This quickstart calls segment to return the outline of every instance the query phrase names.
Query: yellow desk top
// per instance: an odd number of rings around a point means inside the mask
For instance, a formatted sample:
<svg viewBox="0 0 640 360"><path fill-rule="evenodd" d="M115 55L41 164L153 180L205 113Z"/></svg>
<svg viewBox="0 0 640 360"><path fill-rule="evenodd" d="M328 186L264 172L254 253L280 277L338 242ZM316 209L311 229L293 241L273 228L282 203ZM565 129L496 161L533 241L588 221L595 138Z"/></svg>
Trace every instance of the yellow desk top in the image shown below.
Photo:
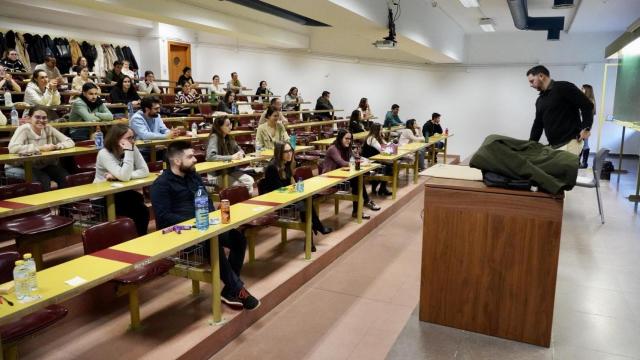
<svg viewBox="0 0 640 360"><path fill-rule="evenodd" d="M94 146L83 146L81 147L77 146L75 147L66 149L50 151L28 156L21 156L17 154L0 154L0 164L4 163L19 162L31 161L43 159L54 158L79 155L97 152Z"/></svg>
<svg viewBox="0 0 640 360"><path fill-rule="evenodd" d="M124 124L128 125L129 121L127 118L123 118L110 121L96 122L70 121L64 122L50 122L49 125L56 128L70 128L87 127L106 126L110 126L120 124ZM201 121L205 118L201 117L169 117L165 118L161 118L163 122L174 122L197 121ZM17 126L11 125L0 125L0 132L12 132L16 130Z"/></svg>
<svg viewBox="0 0 640 360"><path fill-rule="evenodd" d="M630 121L614 120L614 123L620 126L621 126L633 129L633 130L640 131L640 121L636 121L634 122Z"/></svg>
<svg viewBox="0 0 640 360"><path fill-rule="evenodd" d="M343 119L330 120L322 121L300 122L293 124L289 124L285 125L286 129L301 128L308 127L329 126L335 124L333 123L347 122L350 120L345 118Z"/></svg>
<svg viewBox="0 0 640 360"><path fill-rule="evenodd" d="M363 174L379 166L378 164L370 164L357 171L346 171L338 169L304 181L305 192L283 193L276 191L231 206L231 223L225 224L211 225L207 231L185 230L180 233L172 232L163 235L160 230L114 246L106 250L114 252L124 252L139 258L135 263L106 259L97 254L84 256L44 270L37 273L40 299L26 304L19 304L13 292L5 296L14 302L14 306L0 305L0 323L4 324L51 304L60 302L107 281L132 269L137 265L147 261L154 261L242 225L254 219L267 214L292 203L302 200L319 192L349 179ZM64 282L78 276L85 280L84 284L73 287ZM189 225L194 224L194 219L190 219L180 224ZM210 213L210 216L220 216L219 210Z"/></svg>
<svg viewBox="0 0 640 360"><path fill-rule="evenodd" d="M403 157L415 152L426 147L431 146L436 143L445 139L452 136L452 134L447 135L438 135L430 137L429 138L428 142L416 142L403 145L399 146L397 154L390 155L382 153L371 157L370 160L386 162L392 161L396 161Z"/></svg>
<svg viewBox="0 0 640 360"><path fill-rule="evenodd" d="M332 144L335 140L336 139L334 136L333 138L329 138L315 141L311 142L310 144L318 146L328 146ZM363 131L365 132L361 132L353 134L353 138L356 140L360 140L364 139L368 136L369 132L367 131ZM397 126L395 127L390 128L392 129L387 128L383 128L383 133L399 130L404 128L404 126Z"/></svg>

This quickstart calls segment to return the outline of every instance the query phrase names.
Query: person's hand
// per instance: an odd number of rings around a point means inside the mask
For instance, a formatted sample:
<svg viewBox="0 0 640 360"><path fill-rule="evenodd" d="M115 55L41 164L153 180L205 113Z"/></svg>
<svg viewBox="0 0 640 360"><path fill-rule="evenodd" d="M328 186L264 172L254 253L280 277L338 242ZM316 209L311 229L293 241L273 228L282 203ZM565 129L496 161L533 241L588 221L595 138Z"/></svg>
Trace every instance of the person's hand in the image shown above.
<svg viewBox="0 0 640 360"><path fill-rule="evenodd" d="M180 130L176 128L175 128L171 130L171 134L170 137L173 138L180 136Z"/></svg>
<svg viewBox="0 0 640 360"><path fill-rule="evenodd" d="M590 131L589 130L583 129L580 133L580 137L579 139L580 141L588 139L590 135Z"/></svg>
<svg viewBox="0 0 640 360"><path fill-rule="evenodd" d="M140 104L140 100L135 100L137 101L132 101L133 106L134 106L138 107Z"/></svg>
<svg viewBox="0 0 640 360"><path fill-rule="evenodd" d="M119 142L119 144L122 150L133 150L133 145L130 141L123 139L122 138Z"/></svg>
<svg viewBox="0 0 640 360"><path fill-rule="evenodd" d="M12 78L11 74L7 73L4 76L5 80L9 82L11 82Z"/></svg>
<svg viewBox="0 0 640 360"><path fill-rule="evenodd" d="M116 181L117 179L117 178L108 172L106 172L105 175L105 179L108 181Z"/></svg>
<svg viewBox="0 0 640 360"><path fill-rule="evenodd" d="M244 156L244 152L240 151L236 152L236 153L232 155L232 160L239 160L243 158Z"/></svg>
<svg viewBox="0 0 640 360"><path fill-rule="evenodd" d="M45 152L54 150L56 148L55 145L51 144L46 144L41 146L40 145L39 149L41 152Z"/></svg>
<svg viewBox="0 0 640 360"><path fill-rule="evenodd" d="M53 91L57 89L58 81L55 79L54 79L49 82L49 88L52 92Z"/></svg>

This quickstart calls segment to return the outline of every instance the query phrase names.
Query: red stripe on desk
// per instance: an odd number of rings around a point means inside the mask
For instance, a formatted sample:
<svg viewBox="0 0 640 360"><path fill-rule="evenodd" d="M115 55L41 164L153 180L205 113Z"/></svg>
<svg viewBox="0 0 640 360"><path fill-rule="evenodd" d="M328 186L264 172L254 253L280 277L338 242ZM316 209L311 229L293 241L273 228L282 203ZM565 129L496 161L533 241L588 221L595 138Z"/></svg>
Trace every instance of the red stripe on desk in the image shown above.
<svg viewBox="0 0 640 360"><path fill-rule="evenodd" d="M268 206L277 206L282 204L280 203L266 201L256 200L250 199L242 202L242 203L247 204L259 205Z"/></svg>
<svg viewBox="0 0 640 360"><path fill-rule="evenodd" d="M0 207L12 209L19 209L27 207L31 206L30 205L17 202L10 201L6 200L0 200Z"/></svg>
<svg viewBox="0 0 640 360"><path fill-rule="evenodd" d="M92 256L99 257L111 260L132 264L134 264L149 258L149 256L123 251L108 248L89 254Z"/></svg>
<svg viewBox="0 0 640 360"><path fill-rule="evenodd" d="M320 175L324 177L331 178L344 179L348 177L348 176L332 175Z"/></svg>

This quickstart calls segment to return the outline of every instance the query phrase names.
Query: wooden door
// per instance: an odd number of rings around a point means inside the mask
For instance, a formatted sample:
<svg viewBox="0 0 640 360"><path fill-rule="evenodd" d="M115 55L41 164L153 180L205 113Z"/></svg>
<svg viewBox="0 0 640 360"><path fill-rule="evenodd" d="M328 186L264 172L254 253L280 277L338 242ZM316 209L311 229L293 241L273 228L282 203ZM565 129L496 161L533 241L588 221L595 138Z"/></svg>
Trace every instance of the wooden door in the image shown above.
<svg viewBox="0 0 640 360"><path fill-rule="evenodd" d="M180 43L168 41L168 48L169 80L176 82L182 73L185 66L191 67L191 61L190 44Z"/></svg>

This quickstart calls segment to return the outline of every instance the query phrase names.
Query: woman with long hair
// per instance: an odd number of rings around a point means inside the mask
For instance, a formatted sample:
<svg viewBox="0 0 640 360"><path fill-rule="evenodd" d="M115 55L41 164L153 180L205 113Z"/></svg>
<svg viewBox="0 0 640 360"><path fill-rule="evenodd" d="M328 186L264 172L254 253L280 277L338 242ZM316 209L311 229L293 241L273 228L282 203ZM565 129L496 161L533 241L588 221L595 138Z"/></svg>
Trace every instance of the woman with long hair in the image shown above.
<svg viewBox="0 0 640 360"><path fill-rule="evenodd" d="M194 85L187 81L182 83L182 87L180 91L176 93L175 98L175 104L201 104L201 97ZM187 106L176 106L173 110L174 113L178 113L187 115L191 112L192 108Z"/></svg>
<svg viewBox="0 0 640 360"><path fill-rule="evenodd" d="M303 100L299 94L298 88L294 86L290 88L289 92L285 96L283 106L283 111L300 111L300 106Z"/></svg>
<svg viewBox="0 0 640 360"><path fill-rule="evenodd" d="M343 167L349 167L351 157L353 156L352 145L353 136L352 133L345 129L339 129L337 135L336 139L328 149L325 155L325 159L323 163L323 173ZM366 207L374 211L377 211L381 209L374 201L370 199L366 190L366 186L363 189L363 197ZM352 194L357 195L358 193L358 182L357 178L349 179ZM357 217L357 201L353 201L352 217ZM363 214L362 219L368 219L371 217L367 214Z"/></svg>
<svg viewBox="0 0 640 360"><path fill-rule="evenodd" d="M361 114L359 110L354 110L351 115L350 117L349 126L349 130L353 133L360 133L365 131L365 130L361 121Z"/></svg>
<svg viewBox="0 0 640 360"><path fill-rule="evenodd" d="M415 119L408 119L405 124L405 128L399 131L400 135L398 142L399 146L411 143L418 142L424 142L425 140L424 135L423 137L418 126ZM418 150L419 162L419 171L425 170L425 149ZM414 155L410 155L412 156L407 156L413 161L414 159Z"/></svg>
<svg viewBox="0 0 640 360"><path fill-rule="evenodd" d="M245 154L232 137L229 135L232 129L231 121L226 117L219 117L214 120L211 130L206 151L206 161L224 161L239 160L244 158ZM254 179L249 175L244 173L238 169L227 169L231 185L241 185L247 187L250 195L253 190ZM210 174L214 178L218 185L222 185L222 174L215 172Z"/></svg>
<svg viewBox="0 0 640 360"><path fill-rule="evenodd" d="M218 103L217 110L218 111L224 112L228 114L232 114L232 108L233 104L235 101L235 94L232 90L228 90L225 94L222 100Z"/></svg>
<svg viewBox="0 0 640 360"><path fill-rule="evenodd" d="M360 112L360 120L362 123L365 129L369 129L372 124L371 118L373 117L370 108L367 98L363 97L364 98L361 98L357 109L356 110Z"/></svg>
<svg viewBox="0 0 640 360"><path fill-rule="evenodd" d="M133 105L138 106L140 102L140 98L133 83L133 81L131 77L125 75L125 76L118 80L116 84L112 89L110 93L111 103L117 104L118 103L124 104L133 103Z"/></svg>
<svg viewBox="0 0 640 360"><path fill-rule="evenodd" d="M259 86L256 90L255 96L256 95L260 96L260 101L264 101L266 102L268 101L268 97L272 96L273 94L268 88L267 82L265 80L261 80L263 81L260 81Z"/></svg>
<svg viewBox="0 0 640 360"><path fill-rule="evenodd" d="M582 141L584 141L583 149L581 153L581 159L580 168L588 168L588 161L590 150L589 146L588 137ZM593 114L595 117L596 111L595 98L593 88L590 84L582 84L582 90L585 95L593 104Z"/></svg>
<svg viewBox="0 0 640 360"><path fill-rule="evenodd" d="M279 119L280 119L280 111L273 106L270 106L266 111L266 117L267 121L259 126L256 132L256 145L264 149L273 149L275 142L289 142L289 136L284 126Z"/></svg>
<svg viewBox="0 0 640 360"><path fill-rule="evenodd" d="M192 77L192 71L190 67L186 66L185 66L182 71L182 76L181 74L177 82L177 86L182 86L185 82L189 82L191 84L195 84L195 82Z"/></svg>
<svg viewBox="0 0 640 360"><path fill-rule="evenodd" d="M149 172L148 166L135 144L135 136L133 130L124 124L112 125L105 136L104 148L99 151L96 160L96 171L94 183L109 181L127 181L147 177ZM131 218L135 223L138 235L142 236L148 233L149 212L144 200L144 196L136 190L128 190L114 194L116 215Z"/></svg>
<svg viewBox="0 0 640 360"><path fill-rule="evenodd" d="M274 156L268 165L265 169L265 177L261 182L259 191L261 194L277 190L283 187L291 185L295 183L293 177L295 162L293 159L293 149L289 143L281 142L274 142ZM329 227L325 227L320 220L316 212L312 208L312 229L315 235L319 232L326 235L334 230ZM300 201L294 205L299 209L300 213L301 219L305 219L306 214L304 210L305 208L304 201ZM312 247L311 251L315 252L316 250L312 240Z"/></svg>
<svg viewBox="0 0 640 360"><path fill-rule="evenodd" d="M382 135L382 126L378 123L373 123L370 128L369 133L365 139L362 149L361 155L367 158L380 154L382 151L384 146L387 144ZM371 180L371 191L373 195L377 194L383 196L388 196L393 194L387 189L387 181ZM384 175L390 175L393 173L392 165L384 164ZM379 184L380 186L379 191L377 188Z"/></svg>
<svg viewBox="0 0 640 360"><path fill-rule="evenodd" d="M82 91L78 98L73 102L69 118L70 121L79 121L90 122L109 121L113 120L113 115L103 102L99 97L99 88L92 82L88 82L83 84L81 89ZM75 140L85 140L89 139L89 129L80 127L70 129L69 136Z"/></svg>

